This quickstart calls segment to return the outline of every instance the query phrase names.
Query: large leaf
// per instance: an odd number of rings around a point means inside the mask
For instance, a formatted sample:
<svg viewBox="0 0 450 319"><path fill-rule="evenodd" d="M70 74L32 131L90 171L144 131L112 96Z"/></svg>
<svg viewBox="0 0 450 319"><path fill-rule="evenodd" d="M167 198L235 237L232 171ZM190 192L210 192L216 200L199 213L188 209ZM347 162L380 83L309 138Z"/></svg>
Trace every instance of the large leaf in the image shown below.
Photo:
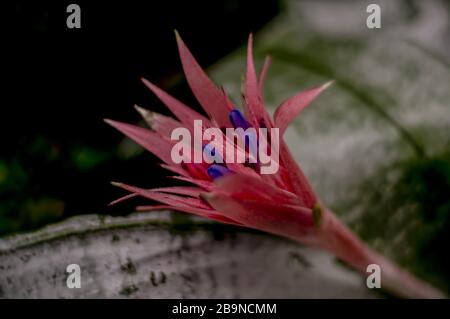
<svg viewBox="0 0 450 319"><path fill-rule="evenodd" d="M187 225L183 223L173 223L167 212L136 214L125 218L90 216L77 217L34 233L16 236L0 241L0 297L17 298L173 298L308 298L320 297L337 298L343 297L354 298L374 297L359 275L341 267L327 254L276 238L256 233L236 232L236 228L228 227L214 223L198 221ZM67 265L77 263L81 270L81 288L68 289L66 282L68 277Z"/></svg>

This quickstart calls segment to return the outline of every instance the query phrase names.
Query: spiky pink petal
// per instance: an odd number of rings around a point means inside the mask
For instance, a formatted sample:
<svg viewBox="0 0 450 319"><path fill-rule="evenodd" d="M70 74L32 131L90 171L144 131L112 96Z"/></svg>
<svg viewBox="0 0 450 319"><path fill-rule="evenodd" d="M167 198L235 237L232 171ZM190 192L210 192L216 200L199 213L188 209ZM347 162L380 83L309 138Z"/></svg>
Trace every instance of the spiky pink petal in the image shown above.
<svg viewBox="0 0 450 319"><path fill-rule="evenodd" d="M160 164L161 167L170 171L174 173L178 174L182 176L187 177L189 176L189 173L180 166L170 165L164 164Z"/></svg>
<svg viewBox="0 0 450 319"><path fill-rule="evenodd" d="M189 163L182 163L181 165L189 174L192 178L200 180L211 180L207 172L207 168L202 165L203 164Z"/></svg>
<svg viewBox="0 0 450 319"><path fill-rule="evenodd" d="M170 178L171 178L182 181L191 183L200 187L208 191L213 189L214 188L214 184L210 181L204 180L195 179L190 177L178 176L170 176Z"/></svg>
<svg viewBox="0 0 450 319"><path fill-rule="evenodd" d="M109 203L108 206L112 206L117 204L121 202L137 196L138 196L138 194L132 193L127 195L126 195L115 200Z"/></svg>
<svg viewBox="0 0 450 319"><path fill-rule="evenodd" d="M281 140L280 157L283 161L283 165L289 173L289 179L292 186L293 191L298 195L304 206L309 208L313 208L318 201L314 191L307 178L301 169L297 164L293 158L286 144Z"/></svg>
<svg viewBox="0 0 450 319"><path fill-rule="evenodd" d="M144 212L157 211L165 209L178 211L191 214L198 216L204 217L219 222L236 226L244 226L238 222L219 214L212 212L208 211L206 212L202 210L190 208L184 208L176 207L165 205L145 205L136 207L136 210L140 212Z"/></svg>
<svg viewBox="0 0 450 319"><path fill-rule="evenodd" d="M192 197L199 198L200 194L203 190L197 187L189 186L175 186L171 187L155 188L152 190L157 192L164 193L168 193L173 194L184 195Z"/></svg>
<svg viewBox="0 0 450 319"><path fill-rule="evenodd" d="M145 109L136 105L135 104L135 109L139 112L142 117L151 129L165 137L170 138L174 129L184 126L180 122L170 117L154 112Z"/></svg>
<svg viewBox="0 0 450 319"><path fill-rule="evenodd" d="M264 82L267 75L268 70L271 63L271 58L270 56L266 56L264 63L259 76L258 83L260 94L261 98L263 98L263 94Z"/></svg>
<svg viewBox="0 0 450 319"><path fill-rule="evenodd" d="M189 85L192 91L199 102L211 119L215 120L215 121L219 127L230 127L230 123L228 118L228 114L230 110L230 103L228 103L227 98L224 94L209 78L200 66L184 43L180 36L176 32L176 37L180 56L185 75Z"/></svg>
<svg viewBox="0 0 450 319"><path fill-rule="evenodd" d="M216 210L220 212L225 216L239 222L248 227L265 231L276 234L298 239L301 233L302 240L309 240L308 234L314 231L313 227L314 223L311 210L302 207L290 205L284 205L276 203L263 203L255 200L235 199L232 195L220 192L202 193L202 197Z"/></svg>
<svg viewBox="0 0 450 319"><path fill-rule="evenodd" d="M258 83L253 58L253 38L251 33L248 40L247 57L247 66L245 80L245 108L246 114L250 120L251 124L255 127L259 127L259 119L264 118L264 114L267 113L262 104L260 93L260 89Z"/></svg>
<svg viewBox="0 0 450 319"><path fill-rule="evenodd" d="M199 113L193 110L175 98L168 94L146 79L142 78L142 82L154 93L187 128L192 128L195 120L202 120L204 126L211 126L210 120Z"/></svg>
<svg viewBox="0 0 450 319"><path fill-rule="evenodd" d="M114 182L113 185L119 187L147 198L153 200L169 205L184 208L198 208L208 210L212 209L201 200L194 198L189 197L185 197L169 194L158 192L154 190L150 189L144 189L122 183L118 183Z"/></svg>
<svg viewBox="0 0 450 319"><path fill-rule="evenodd" d="M159 192L163 191L167 191L170 189L179 193L186 193L187 188L182 191L181 188L172 187L172 188L159 189L159 191L154 190L146 190L121 183L113 183L117 186L134 192L133 195L138 194L150 199L162 202L166 205L153 205L139 206L135 209L138 211L148 211L166 209L177 210L183 212L185 212L229 224L241 226L243 225L241 223L228 217L223 215L209 207L204 205L201 200L184 199L178 196L173 196L161 194Z"/></svg>
<svg viewBox="0 0 450 319"><path fill-rule="evenodd" d="M323 85L306 90L301 92L290 98L281 104L276 110L274 114L274 118L275 126L279 128L280 136L283 136L284 132L289 125L302 110L306 107L321 93L328 87L330 86L332 82L328 82Z"/></svg>
<svg viewBox="0 0 450 319"><path fill-rule="evenodd" d="M277 187L264 181L259 178L256 178L252 176L238 174L234 174L218 179L215 183L220 191L225 193L232 194L237 199L243 199L256 200L267 203L273 202L284 204L297 205L301 204L297 196L294 194Z"/></svg>
<svg viewBox="0 0 450 319"><path fill-rule="evenodd" d="M173 164L171 157L171 151L173 144L170 140L164 138L160 135L156 133L140 127L133 125L112 120L106 119L105 118L105 122L117 129L143 147L155 155L167 164Z"/></svg>

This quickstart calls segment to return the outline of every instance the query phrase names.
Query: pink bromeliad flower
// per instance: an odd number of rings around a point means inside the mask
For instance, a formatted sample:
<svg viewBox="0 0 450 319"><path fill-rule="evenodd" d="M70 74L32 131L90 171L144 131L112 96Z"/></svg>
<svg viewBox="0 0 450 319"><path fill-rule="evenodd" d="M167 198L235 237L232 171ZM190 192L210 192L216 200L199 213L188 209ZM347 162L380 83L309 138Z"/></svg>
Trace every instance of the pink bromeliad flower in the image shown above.
<svg viewBox="0 0 450 319"><path fill-rule="evenodd" d="M177 174L174 178L188 182L193 186L177 186L152 189L144 189L120 183L112 183L131 193L112 204L134 196L141 196L163 204L154 206L140 206L138 210L146 210L168 208L208 218L220 222L251 228L286 237L299 242L329 251L362 273L367 275L367 266L374 263L381 267L381 286L402 297L423 298L436 298L444 296L438 290L403 270L366 246L321 202L302 171L293 158L282 136L289 123L327 87L329 83L301 92L285 101L276 110L272 119L264 107L262 92L264 81L270 62L267 57L258 78L254 67L251 34L248 42L247 63L243 99L243 113L233 105L223 90L219 88L208 78L177 33L177 42L182 65L190 88L208 116L203 116L143 78L144 83L175 115L176 119L136 107L152 130L111 120L105 121L158 157L163 162L161 166ZM205 128L217 127L221 129L228 128L278 128L280 136L279 147L278 170L273 174L260 174L260 163L192 163L188 162L174 163L171 152L175 143L170 137L174 129L183 127L193 132L195 120L201 120ZM251 149L235 147L236 152L252 153ZM274 143L273 136L268 135L267 144ZM224 144L231 142L223 135ZM192 153L202 151L191 148ZM253 141L257 148L262 146Z"/></svg>

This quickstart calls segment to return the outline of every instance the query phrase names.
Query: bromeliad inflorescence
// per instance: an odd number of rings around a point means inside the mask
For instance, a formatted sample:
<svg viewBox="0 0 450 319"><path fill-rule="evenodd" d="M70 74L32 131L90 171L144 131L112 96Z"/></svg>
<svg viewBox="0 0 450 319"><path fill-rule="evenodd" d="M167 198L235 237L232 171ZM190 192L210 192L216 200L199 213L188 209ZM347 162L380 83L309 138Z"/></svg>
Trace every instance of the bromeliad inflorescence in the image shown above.
<svg viewBox="0 0 450 319"><path fill-rule="evenodd" d="M431 286L408 273L367 247L328 209L321 203L309 182L295 161L282 137L285 130L292 120L322 92L329 86L331 82L299 93L285 101L276 109L273 120L264 107L262 90L270 59L266 59L258 78L256 74L252 50L252 36L249 37L242 112L235 107L225 93L208 78L177 33L177 42L182 64L189 86L208 116L201 115L143 78L144 83L175 115L176 119L136 107L152 130L111 120L105 121L157 156L163 162L161 166L176 174L175 178L189 183L193 186L179 186L145 189L121 183L112 183L131 193L113 203L135 196L141 196L163 204L154 206L142 206L137 209L145 211L164 208L172 209L204 217L221 222L261 230L329 251L363 273L371 263L381 266L383 287L401 296L408 297L442 297L441 293ZM180 129L186 133L201 134L202 138L193 144L184 140L173 141L173 133ZM234 129L234 135L226 134L227 129ZM269 166L277 169L265 170Z"/></svg>

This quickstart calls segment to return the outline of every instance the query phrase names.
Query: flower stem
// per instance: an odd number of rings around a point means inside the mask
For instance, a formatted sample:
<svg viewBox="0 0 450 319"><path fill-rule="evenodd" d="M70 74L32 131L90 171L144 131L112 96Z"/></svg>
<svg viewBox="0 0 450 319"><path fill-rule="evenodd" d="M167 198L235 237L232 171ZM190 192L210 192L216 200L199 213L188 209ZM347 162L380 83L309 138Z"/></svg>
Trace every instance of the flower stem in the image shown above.
<svg viewBox="0 0 450 319"><path fill-rule="evenodd" d="M426 282L414 276L383 256L371 249L365 244L343 223L329 210L324 209L320 225L318 227L320 241L319 245L347 263L361 273L367 275L367 266L371 264L375 264L379 266L381 270L381 287L399 297L404 298L426 298L434 299L447 297L442 292Z"/></svg>

